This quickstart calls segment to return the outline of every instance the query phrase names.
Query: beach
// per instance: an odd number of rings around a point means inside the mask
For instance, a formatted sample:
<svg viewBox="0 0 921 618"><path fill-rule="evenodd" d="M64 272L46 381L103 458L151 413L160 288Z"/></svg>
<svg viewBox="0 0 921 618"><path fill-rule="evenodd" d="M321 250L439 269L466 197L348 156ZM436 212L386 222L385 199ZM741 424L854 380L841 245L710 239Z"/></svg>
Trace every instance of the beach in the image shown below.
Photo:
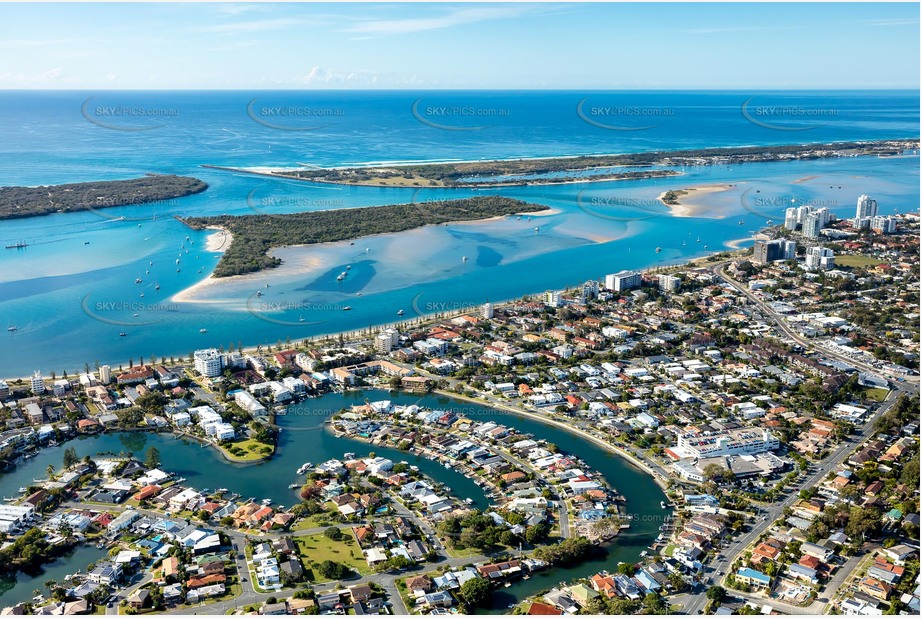
<svg viewBox="0 0 921 618"><path fill-rule="evenodd" d="M216 230L215 233L210 234L206 240L206 250L211 252L224 253L234 239L231 233L221 228L213 226L209 226L208 229Z"/></svg>
<svg viewBox="0 0 921 618"><path fill-rule="evenodd" d="M664 202L664 198L667 192L662 192L657 199L669 208L671 216L681 218L702 218L721 219L727 216L726 210L722 207L716 205L708 199L730 191L736 188L735 184L722 183L720 184L704 185L683 189L684 193L679 195L677 204L669 204Z"/></svg>

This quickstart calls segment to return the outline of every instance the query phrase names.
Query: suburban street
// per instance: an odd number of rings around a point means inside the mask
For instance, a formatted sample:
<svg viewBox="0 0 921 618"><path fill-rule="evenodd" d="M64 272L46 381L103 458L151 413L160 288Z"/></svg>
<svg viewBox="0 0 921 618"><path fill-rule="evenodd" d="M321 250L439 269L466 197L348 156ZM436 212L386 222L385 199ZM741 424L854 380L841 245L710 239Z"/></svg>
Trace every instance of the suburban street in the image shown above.
<svg viewBox="0 0 921 618"><path fill-rule="evenodd" d="M918 388L912 384L917 380L903 382L896 382L886 401L863 424L854 434L840 444L836 450L820 462L810 466L808 475L787 490L788 494L784 500L768 505L762 509L755 524L743 535L735 539L720 554L720 558L710 565L711 578L718 578L722 584L734 560L781 516L784 509L794 504L799 499L798 490L815 485L849 457L859 445L867 441L874 432L875 421L893 406L902 395L911 396ZM738 283L723 273L727 264L723 263L710 268L715 274L743 293L769 317L785 334L805 347L814 348L814 343L800 337L790 329L782 318ZM773 600L740 594L732 590L732 594L768 603L790 613L807 614L821 614L827 603L818 598L808 607L789 606L785 608ZM682 595L683 609L684 614L698 614L708 601L703 591L694 595ZM849 358L839 357L843 361L868 371L878 371L878 369L857 362ZM829 599L838 586L831 590L834 580L829 585L829 589L822 598ZM842 579L836 583L839 587L848 570L846 565L840 571ZM839 358L823 348L820 353Z"/></svg>

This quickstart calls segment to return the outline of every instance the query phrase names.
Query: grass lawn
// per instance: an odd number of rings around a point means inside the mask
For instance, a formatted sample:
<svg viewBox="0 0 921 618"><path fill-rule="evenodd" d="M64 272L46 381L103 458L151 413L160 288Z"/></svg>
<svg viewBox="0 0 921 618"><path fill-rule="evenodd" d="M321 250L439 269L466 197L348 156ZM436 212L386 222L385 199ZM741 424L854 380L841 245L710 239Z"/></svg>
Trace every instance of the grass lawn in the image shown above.
<svg viewBox="0 0 921 618"><path fill-rule="evenodd" d="M662 552L662 554L668 557L671 557L676 549L677 549L676 545L671 544L666 546Z"/></svg>
<svg viewBox="0 0 921 618"><path fill-rule="evenodd" d="M328 513L317 513L304 518L300 519L291 526L291 530L294 531L304 530L321 527L327 527L339 522L333 522L331 521Z"/></svg>
<svg viewBox="0 0 921 618"><path fill-rule="evenodd" d="M363 575L371 574L371 570L368 565L353 533L349 530L343 530L344 538L339 541L331 540L321 533L293 538L306 569L312 570L317 582L324 581L316 570L317 566L324 561L328 560L342 564Z"/></svg>
<svg viewBox="0 0 921 618"><path fill-rule="evenodd" d="M233 461L242 462L247 462L260 461L272 455L271 449L268 453L262 453L260 448L265 447L272 448L270 446L252 439L249 439L235 442L225 445L220 445L221 450L227 457ZM230 446L241 449L245 452L243 455L237 455L228 450L227 446Z"/></svg>
<svg viewBox="0 0 921 618"><path fill-rule="evenodd" d="M445 548L446 553L452 558L468 558L479 555L481 553L479 549L473 548L456 549L449 547L446 543Z"/></svg>
<svg viewBox="0 0 921 618"><path fill-rule="evenodd" d="M882 263L882 261L871 257L859 255L835 255L835 266L858 267L864 267L873 266Z"/></svg>
<svg viewBox="0 0 921 618"><path fill-rule="evenodd" d="M884 401L889 392L887 389L877 388L870 388L865 390L865 394L870 401L880 402Z"/></svg>

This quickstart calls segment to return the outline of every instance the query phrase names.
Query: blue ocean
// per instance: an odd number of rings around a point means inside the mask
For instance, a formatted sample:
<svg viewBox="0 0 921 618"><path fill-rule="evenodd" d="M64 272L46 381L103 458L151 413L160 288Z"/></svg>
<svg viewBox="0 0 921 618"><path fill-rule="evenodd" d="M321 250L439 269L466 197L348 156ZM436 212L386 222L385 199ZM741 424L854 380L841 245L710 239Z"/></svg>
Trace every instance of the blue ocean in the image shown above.
<svg viewBox="0 0 921 618"><path fill-rule="evenodd" d="M622 269L665 265L750 242L751 235L794 203L820 203L842 217L852 216L858 194L872 194L885 214L919 209L918 154L748 164L675 167L681 175L655 179L496 188L488 190L348 187L276 179L201 166L259 169L568 156L698 148L917 138L920 129L917 91L703 92L407 92L82 92L6 92L0 95L0 185L42 185L137 177L147 173L193 175L210 184L204 193L159 203L0 221L1 245L28 244L24 249L0 249L0 376L83 370L98 363L121 365L157 357L184 356L201 347L270 344L359 329L575 285ZM173 217L186 215L269 214L414 202L419 205L484 193L504 195L548 206L548 214L430 228L336 244L279 250L284 266L259 276L211 284L207 278L220 257L212 231L194 232ZM655 199L665 190L717 185L723 189L701 199L707 207L702 215L676 216Z"/></svg>

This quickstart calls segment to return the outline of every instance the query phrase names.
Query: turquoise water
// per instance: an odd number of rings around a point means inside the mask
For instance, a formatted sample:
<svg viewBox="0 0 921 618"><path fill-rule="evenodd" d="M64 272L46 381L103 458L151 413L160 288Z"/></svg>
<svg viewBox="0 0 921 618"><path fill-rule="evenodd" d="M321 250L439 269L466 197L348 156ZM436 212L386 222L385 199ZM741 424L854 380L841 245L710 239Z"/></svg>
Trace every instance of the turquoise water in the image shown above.
<svg viewBox="0 0 921 618"><path fill-rule="evenodd" d="M918 209L918 156L755 164L678 169L684 176L662 179L492 189L488 191L342 187L273 179L201 168L202 163L234 166L341 165L381 162L550 156L720 146L904 137L918 134L917 92L756 93L757 103L835 109L838 113L801 132L770 130L745 120L739 106L753 93L591 93L591 105L622 103L672 108L654 129L612 132L583 122L574 111L583 94L562 92L392 93L258 93L260 104L294 103L342 109L321 130L300 132L274 130L254 122L245 112L253 93L155 92L147 93L11 92L0 95L4 131L0 136L0 183L29 185L134 177L148 172L194 174L210 184L207 192L163 203L0 222L0 242L28 242L27 249L0 251L0 325L19 327L1 337L0 376L25 375L35 369L72 372L95 363L124 363L153 355L184 355L203 346L270 343L393 322L398 309L415 318L414 308L466 306L569 286L622 269L672 263L724 247L726 241L747 237L772 217L776 222L792 199L821 201L842 217L852 214L858 194L871 193L884 213ZM204 249L206 233L187 230L172 215L278 213L411 202L418 202L494 193L545 204L559 212L551 216L443 227L284 254L283 260L307 264L301 272L273 271L270 290L257 281L200 293L201 303L173 302L171 296L206 278L219 256ZM479 131L443 131L419 122L409 111L420 96L439 104L452 100L507 108L511 113ZM79 110L90 95L98 105L140 104L179 110L158 129L139 132L112 131L87 121ZM709 198L723 210L724 219L672 218L654 200L661 191L711 183L739 183L739 189ZM258 307L249 302L257 289L265 291ZM341 283L335 277L350 264L353 272Z"/></svg>
<svg viewBox="0 0 921 618"><path fill-rule="evenodd" d="M35 594L34 590L38 589L40 594L47 597L49 590L43 585L50 580L54 580L60 585L67 587L64 577L74 573L78 570L86 571L87 565L98 561L107 555L107 551L92 545L81 545L76 547L74 551L45 566L40 574L31 576L19 572L14 580L0 580L0 605L9 606L22 602L29 602Z"/></svg>
<svg viewBox="0 0 921 618"><path fill-rule="evenodd" d="M282 431L277 455L267 462L243 466L229 463L212 448L202 448L198 443L177 439L168 434L114 433L79 438L61 446L44 449L9 473L0 476L0 496L14 496L17 489L44 475L45 468L50 464L60 468L64 449L72 445L81 457L102 452L130 452L141 458L148 447L154 446L160 451L163 468L186 478L189 485L201 489L223 487L248 497L272 499L276 505L294 505L297 496L286 487L299 479L294 472L305 461L317 463L352 452L361 457L371 452L398 461L405 460L419 467L422 472L451 488L455 496L461 499L471 498L479 509L489 505L481 489L464 476L435 462L396 450L336 436L324 428L324 421L340 409L369 400L389 399L396 404L415 404L435 409L453 409L479 421L492 420L557 444L563 451L575 454L607 479L627 500L627 512L635 517L633 527L617 539L605 560L587 562L570 569L555 569L497 592L496 608L503 608L514 599L521 599L562 579L589 575L601 569L616 567L617 561L633 561L654 539L666 513L658 505L663 495L651 478L619 458L556 427L481 406L430 395L424 397L383 391L355 391L311 400L290 409L289 414L278 418ZM21 573L21 585L15 589L31 594L34 585ZM68 562L72 569L83 568L78 559L80 553ZM7 603L6 593L0 592L0 601ZM88 563L97 557L86 554Z"/></svg>

